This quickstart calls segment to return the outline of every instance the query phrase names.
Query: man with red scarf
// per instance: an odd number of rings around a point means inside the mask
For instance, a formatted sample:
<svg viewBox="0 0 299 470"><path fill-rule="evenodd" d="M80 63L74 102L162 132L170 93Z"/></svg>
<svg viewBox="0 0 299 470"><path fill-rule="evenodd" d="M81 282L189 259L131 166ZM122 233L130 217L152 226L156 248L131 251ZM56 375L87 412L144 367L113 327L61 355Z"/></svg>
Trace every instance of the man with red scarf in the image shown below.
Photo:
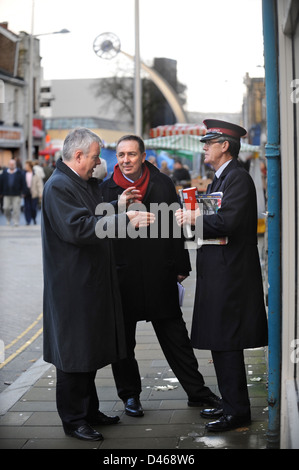
<svg viewBox="0 0 299 470"><path fill-rule="evenodd" d="M187 394L189 406L220 406L220 400L205 384L192 348L179 303L177 281L181 282L188 276L191 269L188 251L184 247L183 237L179 238L171 235L174 215L169 210L169 238L161 237L161 217L155 217L158 228L156 237L144 237L115 239L113 243L125 322L127 349L127 358L111 365L119 397L124 401L126 414L133 417L144 416L139 397L142 389L138 366L134 352L136 341L136 322L142 320L151 321L162 349L169 364ZM152 204L165 203L169 206L178 202L176 191L171 179L146 160L146 154L143 139L134 135L125 135L118 141L116 149L118 162L110 179L105 181L100 187L104 202L116 201L125 190L133 189L127 192L128 203L140 201L147 211Z"/></svg>

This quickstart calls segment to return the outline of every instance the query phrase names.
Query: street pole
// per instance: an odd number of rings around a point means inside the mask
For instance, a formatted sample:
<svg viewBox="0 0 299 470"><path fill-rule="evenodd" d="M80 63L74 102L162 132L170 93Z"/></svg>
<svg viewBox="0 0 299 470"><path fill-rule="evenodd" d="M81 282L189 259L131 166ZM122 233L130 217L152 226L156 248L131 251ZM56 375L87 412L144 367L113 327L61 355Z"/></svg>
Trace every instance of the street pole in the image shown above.
<svg viewBox="0 0 299 470"><path fill-rule="evenodd" d="M28 145L27 152L27 159L31 160L32 158L33 137L32 135L33 125L32 120L33 122L33 42L34 20L34 12L35 2L36 1L32 0L32 9L31 28L31 32L29 38L29 73L28 96L28 137L27 141Z"/></svg>
<svg viewBox="0 0 299 470"><path fill-rule="evenodd" d="M139 0L135 0L135 63L134 86L134 126L135 134L141 136L142 134L142 96L140 70L140 57L139 34Z"/></svg>
<svg viewBox="0 0 299 470"><path fill-rule="evenodd" d="M56 34L63 34L71 32L67 29L63 29L59 31L34 35L34 18L35 0L32 0L32 5L31 32L29 36L29 67L28 90L28 130L27 141L28 145L27 152L27 159L32 160L33 138L33 111L34 99L33 92L34 94L33 83L33 62L34 58L33 49L34 39L40 36Z"/></svg>
<svg viewBox="0 0 299 470"><path fill-rule="evenodd" d="M281 264L281 167L280 140L279 84L278 63L278 35L276 2L272 0L262 0L265 67L265 79L267 114L267 143L265 147L265 155L267 160L268 220L268 327L269 334L268 347L268 405L269 412L267 437L268 443L268 448L279 449L280 443L281 382L281 363L282 359L281 342Z"/></svg>

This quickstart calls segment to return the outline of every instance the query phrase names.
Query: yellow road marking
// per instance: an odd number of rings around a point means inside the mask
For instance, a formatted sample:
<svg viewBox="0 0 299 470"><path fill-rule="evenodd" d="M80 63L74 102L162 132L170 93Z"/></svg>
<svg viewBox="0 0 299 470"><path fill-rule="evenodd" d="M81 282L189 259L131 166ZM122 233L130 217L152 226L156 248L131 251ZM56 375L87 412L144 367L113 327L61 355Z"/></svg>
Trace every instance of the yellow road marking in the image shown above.
<svg viewBox="0 0 299 470"><path fill-rule="evenodd" d="M43 314L40 314L34 322L25 330L15 339L9 344L6 347L5 345L5 350L9 349L12 346L17 342L29 331L36 325L41 318L42 318Z"/></svg>
<svg viewBox="0 0 299 470"><path fill-rule="evenodd" d="M44 328L40 328L35 334L14 353L7 358L4 362L0 364L0 370L12 360L25 349L42 333L43 329Z"/></svg>
<svg viewBox="0 0 299 470"><path fill-rule="evenodd" d="M11 361L19 354L23 351L42 333L43 329L44 328L40 328L33 336L20 347L19 347L17 351L9 356L5 361L0 364L0 369L1 369ZM44 314L40 314L34 322L15 339L9 344L5 347L5 350L9 349L9 348L15 344L38 323L41 319L43 315Z"/></svg>

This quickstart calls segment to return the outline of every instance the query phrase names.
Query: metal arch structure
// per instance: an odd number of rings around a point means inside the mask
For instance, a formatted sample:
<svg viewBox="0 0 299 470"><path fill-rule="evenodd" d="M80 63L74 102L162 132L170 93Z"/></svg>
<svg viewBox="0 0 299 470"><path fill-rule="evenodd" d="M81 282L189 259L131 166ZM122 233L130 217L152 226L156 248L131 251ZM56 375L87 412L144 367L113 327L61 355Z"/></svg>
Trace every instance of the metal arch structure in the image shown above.
<svg viewBox="0 0 299 470"><path fill-rule="evenodd" d="M152 80L164 96L167 101L172 109L178 123L187 123L187 118L182 106L179 101L178 97L176 93L166 80L156 71L152 68L147 66L141 61L141 68L146 72L147 72ZM121 50L120 51L121 53L130 59L134 61L134 56L131 55Z"/></svg>
<svg viewBox="0 0 299 470"><path fill-rule="evenodd" d="M156 71L154 69L147 66L142 62L140 62L141 67L149 76L164 96L171 108L175 116L178 123L187 123L187 117L176 93L166 80ZM93 44L94 51L100 58L107 59L113 59L119 52L134 62L135 57L121 50L120 46L120 42L117 36L113 33L103 33L96 37Z"/></svg>

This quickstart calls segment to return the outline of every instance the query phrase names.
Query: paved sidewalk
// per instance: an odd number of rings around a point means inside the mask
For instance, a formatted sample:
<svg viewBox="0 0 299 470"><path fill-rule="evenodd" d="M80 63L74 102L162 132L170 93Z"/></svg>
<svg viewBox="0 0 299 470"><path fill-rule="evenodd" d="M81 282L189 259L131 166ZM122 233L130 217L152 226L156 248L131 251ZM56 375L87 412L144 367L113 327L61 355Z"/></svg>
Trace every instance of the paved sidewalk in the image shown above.
<svg viewBox="0 0 299 470"><path fill-rule="evenodd" d="M104 435L104 441L90 443L65 436L55 406L55 369L52 365L44 363L41 357L24 373L0 394L0 449L99 449L98 459L121 454L128 455L130 449L141 449L147 454L151 452L167 452L172 455L180 454L188 456L196 454L198 449L267 449L267 379L265 355L265 349L247 350L245 354L253 421L250 426L223 433L207 433L205 429L205 421L200 417L198 408L188 408L186 395L167 364L156 338L151 323L142 322L138 323L136 355L141 372L143 388L141 399L146 415L140 419L126 416L123 411L123 406L116 393L110 365L97 372L97 382L101 410L108 414L118 414L122 420L117 425L98 428ZM209 351L196 351L200 370L206 379L206 383L216 394L218 391L214 369ZM187 327L190 328L195 284L195 270L184 283L186 290L183 311ZM25 230L17 227L15 234L10 230L6 233L17 241L17 230ZM12 256L18 256L19 246L16 242ZM30 250L27 250L28 262L28 276L30 276ZM194 267L195 250L191 249L190 256ZM40 292L32 292L33 300L35 295L40 297ZM25 229L31 231L37 230L32 226Z"/></svg>

